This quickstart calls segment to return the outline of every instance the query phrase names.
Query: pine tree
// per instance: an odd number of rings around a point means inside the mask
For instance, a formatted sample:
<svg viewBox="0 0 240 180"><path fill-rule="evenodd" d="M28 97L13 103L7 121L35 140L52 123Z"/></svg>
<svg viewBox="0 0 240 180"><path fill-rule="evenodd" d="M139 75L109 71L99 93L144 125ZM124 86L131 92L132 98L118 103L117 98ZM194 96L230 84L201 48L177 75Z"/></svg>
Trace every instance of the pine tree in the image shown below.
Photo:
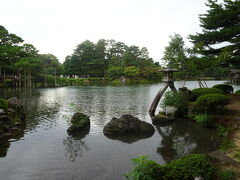
<svg viewBox="0 0 240 180"><path fill-rule="evenodd" d="M223 63L240 67L240 0L224 0L223 3L219 3L218 0L208 0L207 7L208 5L209 9L205 14L200 15L200 25L202 28L202 33L198 33L189 37L194 44L201 47L197 52L204 57L212 57L213 59L217 59Z"/></svg>

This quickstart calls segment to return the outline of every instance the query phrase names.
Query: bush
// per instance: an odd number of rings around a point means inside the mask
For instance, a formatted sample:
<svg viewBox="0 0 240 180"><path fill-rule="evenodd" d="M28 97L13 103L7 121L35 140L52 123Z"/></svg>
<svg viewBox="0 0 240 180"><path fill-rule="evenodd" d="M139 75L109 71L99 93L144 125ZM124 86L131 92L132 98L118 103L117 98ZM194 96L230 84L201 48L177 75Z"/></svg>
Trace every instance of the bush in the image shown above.
<svg viewBox="0 0 240 180"><path fill-rule="evenodd" d="M166 92L162 101L160 105L163 109L166 109L166 106L173 106L177 108L178 109L177 112L181 114L184 114L187 110L187 102L183 100L182 96L179 93L171 91L167 91L169 92Z"/></svg>
<svg viewBox="0 0 240 180"><path fill-rule="evenodd" d="M229 99L228 96L220 94L207 94L202 96L201 96L197 99L195 104L194 105L194 111L198 113L203 113L212 114L216 113L223 108L223 106L227 105L229 103Z"/></svg>
<svg viewBox="0 0 240 180"><path fill-rule="evenodd" d="M234 94L240 94L240 90L238 90L234 92L236 93Z"/></svg>
<svg viewBox="0 0 240 180"><path fill-rule="evenodd" d="M205 157L205 156L198 154L192 154L187 156L176 160L171 162L166 165L166 174L165 179L187 180L194 179L194 177L201 177L205 180L210 180L213 176L215 172L214 166L210 164Z"/></svg>
<svg viewBox="0 0 240 180"><path fill-rule="evenodd" d="M213 176L215 171L214 166L209 163L205 157L205 156L197 154L192 154L187 156L171 162L163 166L162 166L155 162L147 159L145 156L140 156L132 161L137 165L132 172L131 172L125 175L129 179L140 180L154 180L158 179L169 180L188 180L193 179L196 177L202 177L206 180L210 180Z"/></svg>
<svg viewBox="0 0 240 180"><path fill-rule="evenodd" d="M0 108L4 110L5 113L7 113L8 107L8 101L1 98L0 99Z"/></svg>
<svg viewBox="0 0 240 180"><path fill-rule="evenodd" d="M221 90L216 88L196 88L198 89L193 89L192 92L191 99L192 101L196 101L197 98L203 95L210 94L223 94L225 93Z"/></svg>
<svg viewBox="0 0 240 180"><path fill-rule="evenodd" d="M138 158L134 159L133 160L134 164L137 165L132 172L130 172L127 174L126 175L127 179L142 180L154 180L158 179L162 177L164 173L164 167L155 162L151 160L147 160L149 159L145 156L139 156Z"/></svg>
<svg viewBox="0 0 240 180"><path fill-rule="evenodd" d="M219 84L212 87L215 88L216 88L221 90L226 93L233 93L233 89L234 90L232 86L227 84Z"/></svg>
<svg viewBox="0 0 240 180"><path fill-rule="evenodd" d="M234 171L227 169L223 170L222 170L217 173L217 177L221 180L230 180L234 179L235 174Z"/></svg>
<svg viewBox="0 0 240 180"><path fill-rule="evenodd" d="M195 115L194 120L200 125L204 127L205 127L209 126L212 122L212 117L211 117L205 113L203 114L201 114Z"/></svg>

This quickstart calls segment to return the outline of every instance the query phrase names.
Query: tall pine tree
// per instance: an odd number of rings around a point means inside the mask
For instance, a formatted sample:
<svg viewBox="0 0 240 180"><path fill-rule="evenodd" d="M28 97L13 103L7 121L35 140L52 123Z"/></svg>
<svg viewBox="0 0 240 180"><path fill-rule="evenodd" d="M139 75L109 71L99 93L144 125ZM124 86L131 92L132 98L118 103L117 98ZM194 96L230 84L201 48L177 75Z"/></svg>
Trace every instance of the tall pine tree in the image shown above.
<svg viewBox="0 0 240 180"><path fill-rule="evenodd" d="M200 15L200 25L203 29L202 28L202 33L198 33L195 35L190 35L190 38L193 43L199 47L198 52L200 54L204 57L204 56L209 58L211 57L218 60L222 63L235 66L240 68L240 0L224 0L223 3L219 3L218 0L208 0L208 3L206 4L209 8L206 14Z"/></svg>

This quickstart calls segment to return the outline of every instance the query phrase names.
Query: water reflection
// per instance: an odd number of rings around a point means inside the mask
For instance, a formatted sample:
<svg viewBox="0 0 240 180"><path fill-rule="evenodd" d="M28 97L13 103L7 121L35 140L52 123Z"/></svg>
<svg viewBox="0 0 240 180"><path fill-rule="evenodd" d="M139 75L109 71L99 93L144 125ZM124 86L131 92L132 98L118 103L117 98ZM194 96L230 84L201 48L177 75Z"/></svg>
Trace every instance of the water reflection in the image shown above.
<svg viewBox="0 0 240 180"><path fill-rule="evenodd" d="M6 137L0 137L0 158L2 158L6 157L8 149L9 149L11 141L12 142L17 141L21 139L24 135L24 131L26 127L26 124L24 123L20 126L19 126L17 131L11 132L11 135Z"/></svg>
<svg viewBox="0 0 240 180"><path fill-rule="evenodd" d="M74 162L77 157L79 157L83 156L84 152L89 151L90 149L87 144L83 139L89 134L90 128L88 128L80 132L74 133L70 135L64 139L63 140L63 144L65 147L65 156L69 157L70 161Z"/></svg>
<svg viewBox="0 0 240 180"><path fill-rule="evenodd" d="M128 135L122 134L103 134L108 138L113 140L117 140L120 141L124 143L130 144L139 141L137 140L145 139L149 138L153 136L154 132L153 133L139 134L126 134Z"/></svg>
<svg viewBox="0 0 240 180"><path fill-rule="evenodd" d="M214 130L210 130L202 127L197 126L196 124L188 120L180 120L180 118L177 122L167 126L156 126L157 132L159 133L162 138L161 144L160 145L157 149L157 153L161 155L164 159L167 162L173 159L175 159L186 155L190 153L199 153L208 152L217 148L217 147L220 143L221 139L217 136Z"/></svg>

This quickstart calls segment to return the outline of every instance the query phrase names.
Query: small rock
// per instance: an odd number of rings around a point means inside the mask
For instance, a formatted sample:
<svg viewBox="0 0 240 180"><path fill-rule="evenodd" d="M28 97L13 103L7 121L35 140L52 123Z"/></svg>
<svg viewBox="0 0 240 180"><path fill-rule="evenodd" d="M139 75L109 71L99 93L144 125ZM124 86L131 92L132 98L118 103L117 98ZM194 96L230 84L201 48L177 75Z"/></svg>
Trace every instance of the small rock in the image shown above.
<svg viewBox="0 0 240 180"><path fill-rule="evenodd" d="M5 133L4 136L7 137L11 136L13 134L9 133Z"/></svg>
<svg viewBox="0 0 240 180"><path fill-rule="evenodd" d="M14 125L17 126L21 126L23 124L20 122L15 122Z"/></svg>
<svg viewBox="0 0 240 180"><path fill-rule="evenodd" d="M125 133L132 133L136 134L145 133L152 133L155 131L154 127L150 124L146 122L142 121L135 117L131 115L125 114L127 115L123 115L118 119L114 117L104 128L103 131L106 134Z"/></svg>
<svg viewBox="0 0 240 180"><path fill-rule="evenodd" d="M0 115L1 115L5 114L3 109L0 109Z"/></svg>
<svg viewBox="0 0 240 180"><path fill-rule="evenodd" d="M10 130L14 131L18 131L20 130L16 127L14 127Z"/></svg>
<svg viewBox="0 0 240 180"><path fill-rule="evenodd" d="M82 129L89 128L90 126L90 120L88 116L82 113L75 113L71 119L71 121L72 125L67 129L67 132L71 134L72 133L81 131Z"/></svg>
<svg viewBox="0 0 240 180"><path fill-rule="evenodd" d="M5 115L1 115L0 117L0 121L4 122L5 123L10 122L10 121L9 117Z"/></svg>
<svg viewBox="0 0 240 180"><path fill-rule="evenodd" d="M194 180L205 180L201 177L195 177Z"/></svg>

